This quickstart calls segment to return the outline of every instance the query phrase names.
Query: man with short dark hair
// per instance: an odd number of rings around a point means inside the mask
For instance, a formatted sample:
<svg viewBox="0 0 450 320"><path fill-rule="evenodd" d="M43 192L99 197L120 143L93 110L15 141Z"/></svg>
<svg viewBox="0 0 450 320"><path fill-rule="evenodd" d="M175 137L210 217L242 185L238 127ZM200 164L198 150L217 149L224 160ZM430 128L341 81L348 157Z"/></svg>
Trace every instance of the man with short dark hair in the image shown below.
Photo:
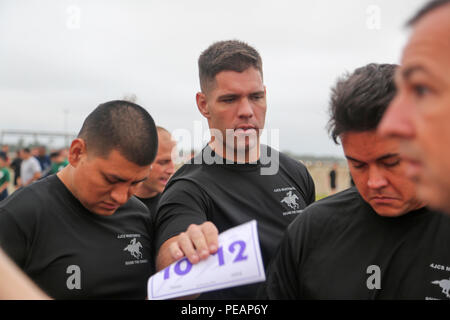
<svg viewBox="0 0 450 320"><path fill-rule="evenodd" d="M3 146L2 144L1 151L4 152L6 155L6 159L8 167L10 165L9 152L9 145L5 144Z"/></svg>
<svg viewBox="0 0 450 320"><path fill-rule="evenodd" d="M387 64L370 64L356 70L338 81L332 92L329 130L334 141L341 141L356 188L351 188L317 202L305 209L289 227L275 258L269 268L265 287L260 292L262 298L277 299L450 299L449 295L442 284L448 282L450 272L442 266L450 266L450 256L447 245L450 241L450 217L427 208L425 203L417 198L414 183L404 175L405 164L397 140L377 135L376 128L384 112L395 93L393 78L396 66Z"/></svg>
<svg viewBox="0 0 450 320"><path fill-rule="evenodd" d="M396 81L398 92L391 104L380 126L380 134L400 139L406 157L407 167L407 175L417 183L418 195L429 202L431 206L450 212L450 105L450 0L437 0L428 2L410 21L409 25L413 27L411 36L403 52L402 62L397 74Z"/></svg>
<svg viewBox="0 0 450 320"><path fill-rule="evenodd" d="M156 246L160 247L157 259L157 268L162 269L184 254L193 264L217 251L217 233L254 219L258 221L259 238L265 266L270 261L287 226L302 209L315 200L314 183L306 168L302 164L267 146L260 144L260 135L264 127L266 110L266 90L264 85L261 58L257 51L248 44L234 40L214 43L202 53L199 59L199 68L201 92L197 93L196 98L199 111L207 119L212 139L203 150L175 173L160 198L156 220L157 239ZM257 285L248 285L202 294L200 298L213 299L255 299ZM275 171L265 175L265 170L275 166ZM270 161L266 161L266 155L270 155ZM190 235L193 243L187 239Z"/></svg>
<svg viewBox="0 0 450 320"><path fill-rule="evenodd" d="M20 155L22 151L18 150L16 152L16 157L11 161L10 168L13 170L14 174L14 185L15 189L19 188L21 183L20 174L21 164L22 160Z"/></svg>
<svg viewBox="0 0 450 320"><path fill-rule="evenodd" d="M20 156L22 160L20 167L20 186L25 186L29 185L41 177L41 167L38 160L34 156L33 157L29 148L23 148L20 152Z"/></svg>
<svg viewBox="0 0 450 320"><path fill-rule="evenodd" d="M14 193L0 205L0 245L28 276L51 297L58 299L144 299L146 295L146 283L150 275L153 256L150 220L148 209L133 196L138 184L146 179L157 150L157 135L154 121L145 109L133 103L122 101L111 101L100 105L87 117L77 138L72 141L69 151L69 165L60 171Z"/></svg>
<svg viewBox="0 0 450 320"><path fill-rule="evenodd" d="M53 152L50 154L51 165L48 171L47 175L48 175L54 174L60 171L64 168L69 164L68 159L64 158L62 150L58 150Z"/></svg>
<svg viewBox="0 0 450 320"><path fill-rule="evenodd" d="M39 162L41 169L42 172L48 172L49 168L51 165L51 160L49 156L48 154L47 156L47 151L45 146L38 146L36 149L37 154L35 157Z"/></svg>

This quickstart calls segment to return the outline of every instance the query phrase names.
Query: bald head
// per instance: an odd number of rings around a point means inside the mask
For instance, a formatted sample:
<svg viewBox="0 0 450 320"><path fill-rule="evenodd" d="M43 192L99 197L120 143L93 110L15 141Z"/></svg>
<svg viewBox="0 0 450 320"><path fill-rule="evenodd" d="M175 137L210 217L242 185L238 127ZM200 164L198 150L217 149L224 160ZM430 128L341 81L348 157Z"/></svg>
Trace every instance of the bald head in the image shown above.
<svg viewBox="0 0 450 320"><path fill-rule="evenodd" d="M174 145L176 143L172 140L172 136L170 132L166 129L162 127L158 126L156 126L158 138L158 146L159 144L158 153L162 144L170 144Z"/></svg>
<svg viewBox="0 0 450 320"><path fill-rule="evenodd" d="M136 192L136 195L142 198L148 198L153 197L162 192L169 179L174 172L174 163L172 155L175 147L176 147L176 142L172 140L172 137L169 131L162 127L157 126L158 142L158 151L155 160L152 164L152 168L147 180L143 182Z"/></svg>

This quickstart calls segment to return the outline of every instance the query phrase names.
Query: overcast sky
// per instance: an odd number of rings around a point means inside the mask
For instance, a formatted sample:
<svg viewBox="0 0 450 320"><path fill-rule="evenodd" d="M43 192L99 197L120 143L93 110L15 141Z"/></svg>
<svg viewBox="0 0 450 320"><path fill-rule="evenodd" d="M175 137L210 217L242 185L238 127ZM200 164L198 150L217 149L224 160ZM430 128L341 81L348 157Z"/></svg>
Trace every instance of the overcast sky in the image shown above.
<svg viewBox="0 0 450 320"><path fill-rule="evenodd" d="M264 80L267 90L268 109L266 119L266 129L279 130L279 149L302 154L342 156L341 147L333 144L325 131L330 90L337 78L346 72L371 62L386 63L399 63L402 49L408 37L408 31L403 25L426 0L320 0L314 1L262 0L258 1L172 0L161 1L139 0L70 0L0 0L0 130L11 129L78 132L85 117L100 103L132 94L137 95L137 102L148 110L157 123L171 131L184 129L193 133L200 124L206 131L207 125L198 111L195 102L195 94L199 89L197 62L199 54L212 43L219 40L238 39L247 42L258 50L263 58Z"/></svg>

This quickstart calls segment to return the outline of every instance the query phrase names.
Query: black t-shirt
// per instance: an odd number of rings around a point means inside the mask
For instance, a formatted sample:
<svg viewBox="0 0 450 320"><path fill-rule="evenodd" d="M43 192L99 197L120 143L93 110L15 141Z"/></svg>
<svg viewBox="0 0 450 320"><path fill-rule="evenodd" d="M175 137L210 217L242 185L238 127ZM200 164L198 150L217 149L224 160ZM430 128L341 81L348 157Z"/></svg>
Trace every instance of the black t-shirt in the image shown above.
<svg viewBox="0 0 450 320"><path fill-rule="evenodd" d="M148 208L134 197L110 216L100 216L85 209L82 205L63 184L55 174L15 192L0 205L0 245L21 268L50 296L57 299L146 299L146 284L151 272L152 261L150 223Z"/></svg>
<svg viewBox="0 0 450 320"><path fill-rule="evenodd" d="M154 220L156 215L158 202L161 196L161 192L155 196L150 198L143 198L136 196L137 200L138 199L146 205L149 210L150 214L151 226L151 233L153 236L154 232L153 228L154 226ZM152 269L152 274L156 272L155 260L155 256L152 260L151 271ZM152 241L152 252L155 253L154 243Z"/></svg>
<svg viewBox="0 0 450 320"><path fill-rule="evenodd" d="M193 159L178 170L170 180L161 197L155 222L156 248L158 248L167 240L186 230L190 224L200 224L208 220L213 222L221 232L254 219L258 221L258 231L263 260L266 266L274 254L278 244L281 240L286 228L299 212L315 200L314 183L305 166L279 152L279 169L276 175L261 175L261 170L264 165L259 162L251 164L221 164L225 161L213 153L209 145ZM214 298L232 299L241 298L252 299L256 297L256 285L227 289L203 294L201 298L216 299ZM215 163L208 164L201 160L204 153L213 155L216 159ZM274 155L276 151L266 146L260 147L270 149L261 151Z"/></svg>
<svg viewBox="0 0 450 320"><path fill-rule="evenodd" d="M279 299L450 299L450 295L443 292L444 288L450 284L450 216L423 208L398 217L380 217L361 197L355 188L350 188L338 194L315 203L305 210L294 221L289 227L280 247L269 268L265 285L260 294L260 298Z"/></svg>
<svg viewBox="0 0 450 320"><path fill-rule="evenodd" d="M158 202L161 196L161 193L160 193L155 196L150 198L143 198L136 196L136 197L146 205L150 212L151 218L153 219L155 215L156 215Z"/></svg>
<svg viewBox="0 0 450 320"><path fill-rule="evenodd" d="M20 176L20 171L22 159L20 158L15 158L12 162L10 166L14 171L14 184L16 187L17 183L17 180Z"/></svg>

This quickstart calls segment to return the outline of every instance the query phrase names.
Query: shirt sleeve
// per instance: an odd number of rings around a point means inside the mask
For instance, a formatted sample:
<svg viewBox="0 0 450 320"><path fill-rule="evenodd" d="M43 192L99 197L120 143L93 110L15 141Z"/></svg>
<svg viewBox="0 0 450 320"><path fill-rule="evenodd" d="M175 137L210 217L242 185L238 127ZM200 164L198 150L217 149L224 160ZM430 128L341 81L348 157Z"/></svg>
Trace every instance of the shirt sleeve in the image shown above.
<svg viewBox="0 0 450 320"><path fill-rule="evenodd" d="M25 270L27 266L29 256L33 247L33 240L35 237L35 228L38 221L38 212L39 202L34 193L25 188L15 192L7 199L3 201L0 210L0 245L4 250L18 266Z"/></svg>
<svg viewBox="0 0 450 320"><path fill-rule="evenodd" d="M24 268L26 260L28 243L27 236L23 229L20 225L17 220L12 213L4 209L0 209L0 246L6 253L19 267Z"/></svg>
<svg viewBox="0 0 450 320"><path fill-rule="evenodd" d="M304 198L305 201L307 206L314 202L315 202L315 184L307 168L302 164L298 163L297 165L298 165L299 182L301 181L303 186L304 186L303 190Z"/></svg>
<svg viewBox="0 0 450 320"><path fill-rule="evenodd" d="M209 204L209 198L203 190L199 186L192 182L187 180L177 180L170 184L163 193L159 201L157 212L155 219L155 237L156 253L164 242L184 231L192 224L201 224L209 219L207 215Z"/></svg>
<svg viewBox="0 0 450 320"><path fill-rule="evenodd" d="M306 199L308 205L314 202L315 202L316 197L315 190L315 184L313 180L311 175L310 175L309 171L306 170L307 176L308 199Z"/></svg>

